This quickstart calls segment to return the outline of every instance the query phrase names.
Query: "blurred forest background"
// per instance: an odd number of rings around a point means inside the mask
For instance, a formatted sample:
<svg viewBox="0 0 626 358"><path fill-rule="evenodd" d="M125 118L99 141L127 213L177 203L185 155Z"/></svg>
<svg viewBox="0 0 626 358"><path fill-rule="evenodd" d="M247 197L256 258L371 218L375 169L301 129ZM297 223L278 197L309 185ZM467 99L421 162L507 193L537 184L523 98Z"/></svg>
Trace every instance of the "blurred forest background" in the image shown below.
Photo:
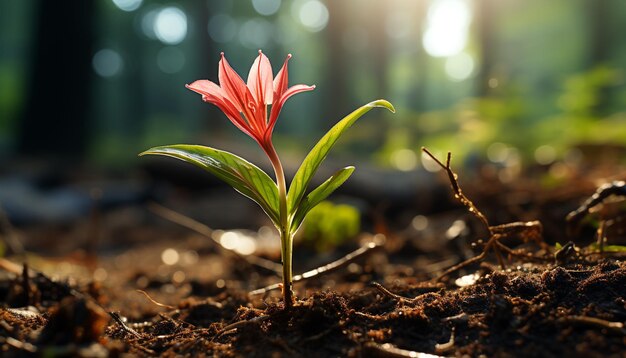
<svg viewBox="0 0 626 358"><path fill-rule="evenodd" d="M306 152L331 125L355 108L378 97L390 100L398 108L395 116L377 112L350 131L339 148L343 153L382 166L410 172L421 166L419 147L425 144L440 153L450 150L461 158L484 158L507 166L532 161L547 165L560 158L577 157L571 146L623 143L626 139L624 63L626 59L626 2L618 0L340 0L241 0L185 1L116 0L44 1L0 1L0 158L6 160L23 157L54 158L86 161L107 167L127 167L138 161L135 154L151 146L181 142L205 144L235 150L244 146L254 151L254 143L239 133L218 110L184 88L184 84L203 78L216 81L219 53L224 51L233 66L244 78L259 48L268 55L276 71L289 52L295 56L290 63L290 83L317 84L316 91L299 95L287 102L275 132L280 151L298 156Z"/></svg>

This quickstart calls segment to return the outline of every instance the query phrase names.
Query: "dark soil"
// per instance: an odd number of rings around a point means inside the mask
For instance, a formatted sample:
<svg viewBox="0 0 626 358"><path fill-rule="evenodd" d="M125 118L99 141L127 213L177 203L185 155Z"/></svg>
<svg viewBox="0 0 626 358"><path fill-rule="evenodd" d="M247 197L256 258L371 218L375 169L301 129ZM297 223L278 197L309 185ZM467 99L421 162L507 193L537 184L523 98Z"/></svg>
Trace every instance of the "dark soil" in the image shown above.
<svg viewBox="0 0 626 358"><path fill-rule="evenodd" d="M474 217L458 206L454 211L427 216L427 226L400 228L377 222L377 231L386 231L386 239L362 235L359 242L347 243L328 254L318 253L307 247L295 247L297 273L337 259L369 241L378 240L379 247L332 272L295 283L297 299L293 308L285 311L278 290L261 295L249 295L253 289L280 282L279 275L236 256L225 254L208 239L152 216L144 207L114 210L101 216L102 235L111 238L94 251L75 248L61 259L32 254L1 260L0 271L0 348L2 357L29 356L175 356L283 356L419 357L423 353L445 356L480 356L602 357L626 356L626 264L618 255L587 255L585 250L573 251L572 255L554 261L554 243L569 241L564 231L564 216L595 190L590 181L581 181L574 191L570 185L546 194L530 185L466 188L466 193L473 193L486 216L498 224L519 220L540 219L544 225L544 245L517 238L505 244L533 257L505 255L503 270L493 254L440 280L432 279L456 263L480 253L480 246L470 249L479 238L487 239ZM575 244L580 248L594 241L594 229L582 229ZM169 248L180 255L174 263L166 264L161 255ZM131 225L112 225L120 216L137 218ZM40 229L26 232L31 236L44 235ZM275 253L258 253L275 261ZM137 290L144 290L153 301Z"/></svg>
<svg viewBox="0 0 626 358"><path fill-rule="evenodd" d="M72 289L65 283L53 282L40 275L29 279L30 294L36 302L24 307L24 282L19 278L4 280L1 292L7 305L21 307L3 309L0 313L4 356L20 356L28 353L83 356L114 355L124 352L149 356L205 355L250 356L404 356L410 356L410 352L396 351L392 348L443 355L534 356L619 356L624 354L626 332L621 324L626 318L626 264L613 260L603 260L596 265L577 265L570 267L541 267L528 265L509 270L485 273L470 287L452 289L443 286L396 281L390 289L406 298L393 298L372 287L356 283L346 290L308 289L309 293L286 312L281 303L250 300L243 291L227 290L209 297L191 296L180 300L174 309L157 308L148 304L121 313L143 317L134 323L111 320L105 311L107 290L93 285Z"/></svg>

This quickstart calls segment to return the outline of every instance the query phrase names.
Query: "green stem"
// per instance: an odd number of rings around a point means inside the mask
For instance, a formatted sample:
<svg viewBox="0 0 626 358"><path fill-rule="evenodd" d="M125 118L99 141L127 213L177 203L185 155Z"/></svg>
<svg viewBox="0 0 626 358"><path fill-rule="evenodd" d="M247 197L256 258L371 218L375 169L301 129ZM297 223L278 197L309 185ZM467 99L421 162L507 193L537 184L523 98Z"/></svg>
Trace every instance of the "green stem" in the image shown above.
<svg viewBox="0 0 626 358"><path fill-rule="evenodd" d="M287 206L287 193L286 182L283 168L279 158L272 144L270 144L266 151L275 172L278 189L279 203L279 212L280 226L278 229L280 235L281 245L281 256L283 267L283 297L286 309L293 305L292 281L292 246L293 242L289 222Z"/></svg>

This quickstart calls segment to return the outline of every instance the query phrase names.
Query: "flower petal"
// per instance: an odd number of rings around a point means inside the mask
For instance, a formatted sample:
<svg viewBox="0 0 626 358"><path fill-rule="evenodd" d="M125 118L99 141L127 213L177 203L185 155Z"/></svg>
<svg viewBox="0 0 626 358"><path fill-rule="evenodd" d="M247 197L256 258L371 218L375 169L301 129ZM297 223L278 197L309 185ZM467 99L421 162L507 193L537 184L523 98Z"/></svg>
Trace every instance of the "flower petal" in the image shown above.
<svg viewBox="0 0 626 358"><path fill-rule="evenodd" d="M255 60L249 72L247 80L247 86L248 88L259 105L264 104L271 104L273 97L273 75L271 65L269 60L259 49L259 55Z"/></svg>
<svg viewBox="0 0 626 358"><path fill-rule="evenodd" d="M197 80L192 83L185 86L187 88L204 96L214 96L220 98L226 98L226 94L224 90L212 81L208 80Z"/></svg>
<svg viewBox="0 0 626 358"><path fill-rule="evenodd" d="M286 58L282 67L276 76L273 83L274 95L276 100L278 100L282 94L287 90L288 86L288 61L291 59L292 55L288 54L287 58Z"/></svg>
<svg viewBox="0 0 626 358"><path fill-rule="evenodd" d="M198 80L190 84L186 85L187 88L202 95L203 101L211 103L217 106L229 119L235 126L248 135L254 138L251 127L243 120L239 111L233 103L227 98L224 90L216 84L207 80Z"/></svg>
<svg viewBox="0 0 626 358"><path fill-rule="evenodd" d="M220 85L226 93L227 97L235 106L239 112L243 113L245 120L248 124L248 128L254 133L261 137L263 134L267 125L266 118L266 112L265 105L259 106L255 101L253 96L247 86L240 77L229 64L222 52L222 57L219 63L219 69L218 74Z"/></svg>
<svg viewBox="0 0 626 358"><path fill-rule="evenodd" d="M279 99L272 104L269 122L268 127L264 135L266 138L271 135L272 132L279 114L283 106L287 99L296 94L302 92L314 90L316 86L314 85L309 86L307 85L299 84L291 87L284 91Z"/></svg>
<svg viewBox="0 0 626 358"><path fill-rule="evenodd" d="M240 112L244 112L248 105L246 102L246 94L250 92L243 80L229 64L222 51L218 69L219 84L224 90L227 96Z"/></svg>

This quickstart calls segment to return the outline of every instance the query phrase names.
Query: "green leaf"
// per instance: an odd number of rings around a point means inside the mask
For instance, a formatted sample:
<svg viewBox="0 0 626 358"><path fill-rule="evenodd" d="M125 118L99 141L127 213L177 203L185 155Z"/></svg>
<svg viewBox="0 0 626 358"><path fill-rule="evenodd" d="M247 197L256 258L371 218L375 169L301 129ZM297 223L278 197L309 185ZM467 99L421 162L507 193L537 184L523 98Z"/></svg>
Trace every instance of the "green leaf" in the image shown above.
<svg viewBox="0 0 626 358"><path fill-rule="evenodd" d="M295 233L303 221L307 213L318 204L329 196L349 178L355 169L354 167L349 166L340 170L311 192L301 202L294 214L291 224L291 232Z"/></svg>
<svg viewBox="0 0 626 358"><path fill-rule="evenodd" d="M302 199L311 179L326 156L341 135L359 118L373 108L378 107L386 108L395 114L395 110L392 104L385 100L378 100L369 103L357 109L345 117L327 132L312 149L304 160L294 177L289 189L287 201L288 201L288 212L293 214Z"/></svg>
<svg viewBox="0 0 626 358"><path fill-rule="evenodd" d="M237 191L258 203L275 224L279 224L278 203L278 191L276 183L263 171L253 164L240 157L228 152L208 147L196 145L171 145L152 148L138 155L159 155L173 157L188 162L206 170L233 187Z"/></svg>

